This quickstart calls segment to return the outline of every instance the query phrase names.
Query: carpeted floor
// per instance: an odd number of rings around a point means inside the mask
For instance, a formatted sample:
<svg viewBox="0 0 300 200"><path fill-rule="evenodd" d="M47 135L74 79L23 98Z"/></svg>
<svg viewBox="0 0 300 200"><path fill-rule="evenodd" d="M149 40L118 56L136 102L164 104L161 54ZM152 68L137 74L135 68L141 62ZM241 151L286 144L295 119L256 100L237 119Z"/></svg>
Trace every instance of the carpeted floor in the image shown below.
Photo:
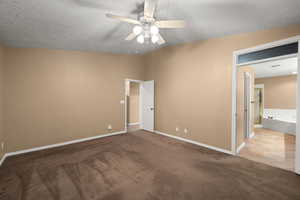
<svg viewBox="0 0 300 200"><path fill-rule="evenodd" d="M300 199L300 177L294 173L254 162L239 157L235 157L203 148L151 133L140 131L138 132L104 138L87 142L62 147L8 158L0 169L0 200L7 200L132 200L257 200L275 200Z"/></svg>

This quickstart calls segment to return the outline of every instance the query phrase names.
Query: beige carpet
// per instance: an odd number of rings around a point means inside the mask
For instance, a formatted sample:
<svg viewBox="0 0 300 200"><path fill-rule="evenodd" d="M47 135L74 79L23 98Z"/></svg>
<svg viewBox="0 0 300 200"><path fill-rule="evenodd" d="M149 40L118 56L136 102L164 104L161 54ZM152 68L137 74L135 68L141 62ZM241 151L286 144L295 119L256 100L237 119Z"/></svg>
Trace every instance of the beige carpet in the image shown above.
<svg viewBox="0 0 300 200"><path fill-rule="evenodd" d="M276 200L300 199L300 177L291 172L261 164L241 158L228 155L203 148L151 133L140 131L138 132L104 138L92 141L9 158L0 169L0 200L7 200L143 200L265 200L269 199Z"/></svg>

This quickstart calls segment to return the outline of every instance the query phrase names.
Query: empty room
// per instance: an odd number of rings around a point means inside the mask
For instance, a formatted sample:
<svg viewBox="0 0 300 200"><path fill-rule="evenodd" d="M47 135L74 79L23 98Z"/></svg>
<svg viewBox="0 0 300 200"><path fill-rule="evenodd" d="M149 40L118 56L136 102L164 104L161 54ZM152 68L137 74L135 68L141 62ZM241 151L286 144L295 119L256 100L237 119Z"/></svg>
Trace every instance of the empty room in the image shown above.
<svg viewBox="0 0 300 200"><path fill-rule="evenodd" d="M290 0L254 0L250 1L234 0L133 0L119 1L97 0L51 0L46 1L28 0L1 0L0 5L0 200L219 200L261 200L265 199L282 200L300 200L300 130L297 126L300 121L300 81L298 77L300 53L300 1Z"/></svg>

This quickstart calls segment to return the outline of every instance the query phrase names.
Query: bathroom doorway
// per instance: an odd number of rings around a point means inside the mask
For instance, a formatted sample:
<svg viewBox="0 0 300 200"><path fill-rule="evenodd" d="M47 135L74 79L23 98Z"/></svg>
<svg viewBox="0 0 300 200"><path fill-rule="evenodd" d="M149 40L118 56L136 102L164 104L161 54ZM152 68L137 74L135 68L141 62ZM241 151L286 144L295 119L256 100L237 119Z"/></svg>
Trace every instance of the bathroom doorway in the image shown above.
<svg viewBox="0 0 300 200"><path fill-rule="evenodd" d="M298 77L300 55L299 52L300 36L290 38L261 45L252 48L235 51L233 54L234 65L233 70L233 87L232 128L232 150L233 154L241 156L242 152L246 150L250 146L254 147L256 145L246 142L262 139L255 144L262 144L267 148L260 148L257 146L255 151L250 150L247 159L253 160L270 165L292 171L300 175L300 137L296 137L300 134L300 130L296 125L300 120L300 110L298 106L300 102L299 96L300 92L300 81ZM252 94L249 99L250 105L241 105L246 103L242 98L247 98L243 92L241 97L239 92L241 83L245 84L244 80L239 82L240 70L248 67L253 68L255 81L253 87ZM274 83L269 87L267 83L261 82L264 78L268 79L277 76L278 80L289 79L289 83L293 82L293 84L278 84L277 89L281 89L286 86L290 87L294 92L290 94L283 92L288 90L272 90L268 92L270 88L274 88ZM250 113L250 120L254 120L250 127L253 134L246 134L244 126L250 121L245 121L245 114L246 110ZM266 69L272 70L270 77L257 77ZM296 63L292 65L288 64L283 66L279 63L275 63L280 61L285 62L284 59L290 59L290 61ZM280 140L273 140L269 145L270 139L259 136L269 136L273 134L273 139L277 137ZM255 85L264 85L263 89L255 93ZM279 103L286 101L285 107L281 107ZM292 68L296 66L296 68L292 69L288 72L287 68ZM278 151L271 149L276 146ZM280 75L282 72L289 73ZM270 100L275 104L271 105ZM260 98L255 98L257 94ZM261 155L260 159L257 155Z"/></svg>
<svg viewBox="0 0 300 200"><path fill-rule="evenodd" d="M243 66L239 67L238 90L238 115L240 119L237 124L238 130L238 145L239 143L238 155L245 158L255 161L260 162L287 170L294 171L295 160L296 126L296 110L297 106L296 101L298 69L298 61L297 57L291 57L289 58L281 59Z"/></svg>
<svg viewBox="0 0 300 200"><path fill-rule="evenodd" d="M155 114L154 116L155 108L154 95L155 93L154 80L144 81L139 80L125 79L125 132L134 132L139 130L143 130L151 132L155 131L154 130L154 120Z"/></svg>
<svg viewBox="0 0 300 200"><path fill-rule="evenodd" d="M135 80L127 80L126 85L126 103L127 111L126 122L127 132L132 132L137 131L141 129L140 111L141 105L141 98L140 96L141 92L140 85L142 82L143 81Z"/></svg>

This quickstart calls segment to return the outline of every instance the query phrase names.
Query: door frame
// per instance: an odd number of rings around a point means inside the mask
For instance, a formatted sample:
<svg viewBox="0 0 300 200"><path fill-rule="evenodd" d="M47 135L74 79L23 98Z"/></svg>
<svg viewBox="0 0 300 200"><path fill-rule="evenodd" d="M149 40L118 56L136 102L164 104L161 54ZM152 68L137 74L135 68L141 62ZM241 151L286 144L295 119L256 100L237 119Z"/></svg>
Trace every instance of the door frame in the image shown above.
<svg viewBox="0 0 300 200"><path fill-rule="evenodd" d="M264 112L264 84L255 84L254 87L254 89L261 89L262 93L262 106L261 104L262 108L262 112ZM261 125L260 123L257 127L256 125L257 128L262 127L262 122L261 120ZM255 123L254 126L255 128Z"/></svg>
<svg viewBox="0 0 300 200"><path fill-rule="evenodd" d="M129 85L131 82L138 83L140 84L139 87L139 95L141 90L141 83L145 82L141 80L127 79L125 79L124 85L125 85L124 89L125 89L124 101L125 105L124 104L125 121L125 127L124 129L126 133L128 130L128 124L127 119L128 121L127 117L128 115L128 94L129 90L128 90ZM141 126L141 114L142 110L141 99L141 95L140 95L139 96L139 124L140 122L139 126Z"/></svg>
<svg viewBox="0 0 300 200"><path fill-rule="evenodd" d="M243 120L245 125L244 130L244 138L249 138L251 134L250 132L251 128L251 124L250 123L252 115L251 114L252 110L251 109L251 74L250 76L249 72L244 72L244 108L244 120Z"/></svg>
<svg viewBox="0 0 300 200"><path fill-rule="evenodd" d="M237 122L237 72L239 67L252 64L255 64L268 61L281 59L286 58L294 57L298 57L298 74L299 76L300 68L300 35L293 37L268 43L250 48L238 50L233 52L233 56L232 79L232 126L231 124L232 129L231 138L231 150L233 155L237 155L237 131L236 129L237 125L236 120ZM298 53L294 54L276 57L260 60L239 64L238 63L238 56L248 53L254 52L271 48L288 44L298 42ZM296 107L297 117L296 124L299 124L296 128L296 143L295 164L295 172L300 175L300 107L300 92L300 78L297 78L297 109Z"/></svg>

